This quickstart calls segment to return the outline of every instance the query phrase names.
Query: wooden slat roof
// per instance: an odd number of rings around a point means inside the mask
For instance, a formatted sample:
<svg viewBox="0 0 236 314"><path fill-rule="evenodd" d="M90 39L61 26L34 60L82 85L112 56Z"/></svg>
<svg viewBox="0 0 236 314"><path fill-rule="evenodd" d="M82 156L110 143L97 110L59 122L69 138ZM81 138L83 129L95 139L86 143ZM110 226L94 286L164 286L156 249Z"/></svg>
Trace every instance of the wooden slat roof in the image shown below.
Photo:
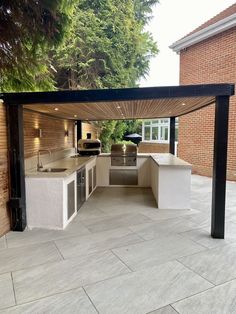
<svg viewBox="0 0 236 314"><path fill-rule="evenodd" d="M209 97L179 98L155 99L126 101L104 102L79 103L53 104L48 104L44 105L38 104L24 106L25 108L59 117L68 119L91 120L127 119L137 119L169 117L174 116L176 117L198 109L215 102L215 97Z"/></svg>

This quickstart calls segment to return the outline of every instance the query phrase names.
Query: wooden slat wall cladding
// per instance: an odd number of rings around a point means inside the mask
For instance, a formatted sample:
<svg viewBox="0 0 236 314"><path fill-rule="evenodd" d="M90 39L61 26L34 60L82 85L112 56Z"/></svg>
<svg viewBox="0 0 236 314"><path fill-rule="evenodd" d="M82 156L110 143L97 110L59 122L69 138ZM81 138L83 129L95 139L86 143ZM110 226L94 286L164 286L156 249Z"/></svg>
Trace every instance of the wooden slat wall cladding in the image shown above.
<svg viewBox="0 0 236 314"><path fill-rule="evenodd" d="M88 123L82 123L82 138L85 139L87 138L87 133L91 133L91 137L92 139L96 139L99 138L100 134L100 128L95 126L95 125Z"/></svg>
<svg viewBox="0 0 236 314"><path fill-rule="evenodd" d="M7 147L7 137L6 114L6 109L4 105L0 103L0 236L4 234L10 230L10 219L6 204L9 198L8 189L8 170Z"/></svg>
<svg viewBox="0 0 236 314"><path fill-rule="evenodd" d="M51 151L55 151L67 148L73 147L74 139L74 122L72 121L56 118L46 115L27 110L24 110L24 146L25 158L36 156L39 149L50 149ZM42 129L42 138L37 137L37 129ZM67 129L69 132L69 136L65 136L65 132Z"/></svg>

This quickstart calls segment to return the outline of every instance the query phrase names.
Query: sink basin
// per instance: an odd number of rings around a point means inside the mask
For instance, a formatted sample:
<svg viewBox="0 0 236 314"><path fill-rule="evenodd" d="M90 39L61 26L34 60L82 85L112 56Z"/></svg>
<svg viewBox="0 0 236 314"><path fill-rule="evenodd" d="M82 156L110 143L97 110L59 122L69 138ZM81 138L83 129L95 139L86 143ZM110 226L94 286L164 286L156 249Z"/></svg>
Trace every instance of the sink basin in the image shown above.
<svg viewBox="0 0 236 314"><path fill-rule="evenodd" d="M67 170L67 168L47 168L40 171L43 172L54 172L52 173L59 172L63 172Z"/></svg>

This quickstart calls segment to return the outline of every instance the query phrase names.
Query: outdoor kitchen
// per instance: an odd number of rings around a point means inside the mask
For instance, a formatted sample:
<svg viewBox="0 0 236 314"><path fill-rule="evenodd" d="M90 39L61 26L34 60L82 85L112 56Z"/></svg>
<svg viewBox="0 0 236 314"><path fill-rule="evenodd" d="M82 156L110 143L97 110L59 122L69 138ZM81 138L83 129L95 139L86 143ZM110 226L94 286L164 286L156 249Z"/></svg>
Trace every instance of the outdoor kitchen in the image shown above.
<svg viewBox="0 0 236 314"><path fill-rule="evenodd" d="M111 188L124 187L151 188L156 201L156 207L162 209L190 209L190 187L191 165L183 161L171 154L138 154L138 147L134 144L113 144L111 148L111 153L101 153L101 144L99 140L91 140L88 134L88 139L78 140L78 153L74 155L74 150L70 149L63 151L60 156L56 155L57 160L53 161L53 153L41 151L45 154L40 157L40 151L39 150L37 160L35 158L25 161L26 171L26 194L27 214L28 228L64 229L73 219L85 201L88 200L97 187L107 187ZM33 162L37 161L37 165ZM42 157L44 160L42 164Z"/></svg>

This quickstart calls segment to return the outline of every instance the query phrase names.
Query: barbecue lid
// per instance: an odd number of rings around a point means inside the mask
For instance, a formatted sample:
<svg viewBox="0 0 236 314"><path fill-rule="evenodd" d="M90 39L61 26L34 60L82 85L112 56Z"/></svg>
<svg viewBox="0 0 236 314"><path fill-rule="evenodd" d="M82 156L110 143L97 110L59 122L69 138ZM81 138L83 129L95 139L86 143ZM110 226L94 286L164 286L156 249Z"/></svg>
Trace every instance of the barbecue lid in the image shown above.
<svg viewBox="0 0 236 314"><path fill-rule="evenodd" d="M137 145L133 144L112 144L111 149L111 154L122 155L135 154L136 156L137 152Z"/></svg>

